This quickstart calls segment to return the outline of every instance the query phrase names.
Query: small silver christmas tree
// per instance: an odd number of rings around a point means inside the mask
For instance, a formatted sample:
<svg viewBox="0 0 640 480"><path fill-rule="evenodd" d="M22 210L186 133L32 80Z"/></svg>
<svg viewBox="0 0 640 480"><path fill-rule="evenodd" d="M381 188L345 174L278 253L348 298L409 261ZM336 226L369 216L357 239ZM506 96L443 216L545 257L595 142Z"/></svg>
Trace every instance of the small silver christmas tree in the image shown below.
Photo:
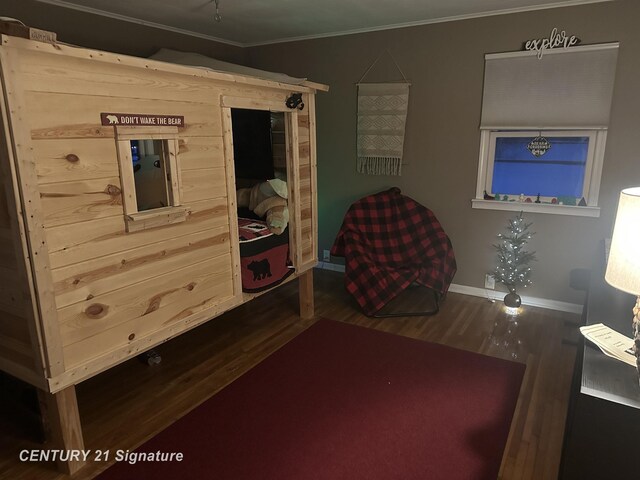
<svg viewBox="0 0 640 480"><path fill-rule="evenodd" d="M497 281L505 285L510 292L505 298L505 305L510 306L520 306L521 299L516 292L518 286L526 287L532 284L531 278L531 269L527 264L535 259L535 252L527 252L523 248L534 233L529 232L529 227L533 224L524 222L521 211L518 216L510 220L507 228L508 234L498 234L499 243L493 245L497 252L497 258L498 264L490 274Z"/></svg>

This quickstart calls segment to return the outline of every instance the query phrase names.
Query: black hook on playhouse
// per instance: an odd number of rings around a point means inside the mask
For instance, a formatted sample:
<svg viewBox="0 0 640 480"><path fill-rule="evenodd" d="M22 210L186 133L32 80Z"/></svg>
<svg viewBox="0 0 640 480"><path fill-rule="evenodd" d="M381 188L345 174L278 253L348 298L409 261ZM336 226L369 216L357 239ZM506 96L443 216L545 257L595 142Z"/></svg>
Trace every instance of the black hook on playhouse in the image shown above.
<svg viewBox="0 0 640 480"><path fill-rule="evenodd" d="M302 100L302 93L292 93L287 99L285 103L288 108L293 109L298 108L299 110L303 110L304 106L304 104Z"/></svg>

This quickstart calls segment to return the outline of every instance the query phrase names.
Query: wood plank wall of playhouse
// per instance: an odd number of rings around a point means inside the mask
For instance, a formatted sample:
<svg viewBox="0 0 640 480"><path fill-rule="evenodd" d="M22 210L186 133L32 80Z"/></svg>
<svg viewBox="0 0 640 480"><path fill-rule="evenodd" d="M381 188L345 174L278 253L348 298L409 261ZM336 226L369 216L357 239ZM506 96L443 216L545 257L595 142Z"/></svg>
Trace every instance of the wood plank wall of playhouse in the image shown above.
<svg viewBox="0 0 640 480"><path fill-rule="evenodd" d="M92 359L128 345L234 297L229 224L227 206L228 196L219 103L220 95L282 98L282 90L242 85L179 74L30 50L21 52L16 81L23 89L42 210L42 219L48 246L50 267L66 370L77 368ZM100 125L99 113L105 111L152 113L166 115L185 115L185 128L180 131L179 151L184 204L190 213L185 222L133 233L125 233L114 128ZM315 261L316 254L313 239L315 174L312 170L310 148L309 109L299 115L300 200L302 237L300 245L303 264Z"/></svg>
<svg viewBox="0 0 640 480"><path fill-rule="evenodd" d="M10 218L15 215L15 210L8 206L8 195L13 195L13 190L4 172L0 172L0 282L3 286L0 290L0 357L3 361L13 365L12 373L17 369L24 369L30 371L35 371L34 355L26 312L29 302L27 286L19 281L18 267L14 244L14 230L12 226L14 219Z"/></svg>
<svg viewBox="0 0 640 480"><path fill-rule="evenodd" d="M301 237L300 244L302 269L316 263L317 257L314 232L314 221L317 217L316 208L315 164L312 165L312 150L315 158L315 143L312 147L312 137L310 127L310 110L315 103L313 102L314 96L307 94L303 96L306 106L304 110L298 113L299 170L300 190L299 194L300 202L300 209ZM315 130L312 136L315 140Z"/></svg>
<svg viewBox="0 0 640 480"><path fill-rule="evenodd" d="M215 103L220 93L204 81L183 76L34 52L22 53L20 65L29 120L50 263L66 369L72 369L96 357L145 337L170 324L232 297L230 238L220 116ZM184 115L186 126L180 133L179 142L184 205L190 210L186 222L133 233L125 233L114 129L100 125L99 113L104 111L137 112L167 115ZM71 163L66 159L70 153L80 159Z"/></svg>
<svg viewBox="0 0 640 480"><path fill-rule="evenodd" d="M9 123L6 115L6 111L3 107L0 122L0 281L1 287L0 292L0 368L26 381L40 386L44 385L42 362L38 346L39 342L35 324L29 277L25 253L26 241L21 233L22 223L18 213L19 198L15 175L10 158L12 156Z"/></svg>

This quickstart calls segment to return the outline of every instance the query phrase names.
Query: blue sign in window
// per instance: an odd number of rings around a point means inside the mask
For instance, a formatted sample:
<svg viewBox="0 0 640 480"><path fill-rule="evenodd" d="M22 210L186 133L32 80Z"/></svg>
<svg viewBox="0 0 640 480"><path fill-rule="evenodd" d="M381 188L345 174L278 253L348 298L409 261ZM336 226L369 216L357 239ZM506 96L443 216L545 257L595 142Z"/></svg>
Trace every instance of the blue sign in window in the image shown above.
<svg viewBox="0 0 640 480"><path fill-rule="evenodd" d="M523 194L529 196L540 195L546 197L568 196L580 198L583 194L583 186L588 155L589 137L546 137L551 146L549 150L543 155L536 157L528 150L527 145L532 141L534 137L497 137L496 141L492 185L492 193L516 195Z"/></svg>

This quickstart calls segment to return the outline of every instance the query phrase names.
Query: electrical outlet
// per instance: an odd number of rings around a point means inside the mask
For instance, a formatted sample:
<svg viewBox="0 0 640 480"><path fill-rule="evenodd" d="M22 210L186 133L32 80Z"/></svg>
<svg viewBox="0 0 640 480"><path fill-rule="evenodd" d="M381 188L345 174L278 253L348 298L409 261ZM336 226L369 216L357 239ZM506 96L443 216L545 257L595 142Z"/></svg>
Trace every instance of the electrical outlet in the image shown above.
<svg viewBox="0 0 640 480"><path fill-rule="evenodd" d="M485 289L495 289L495 279L491 275L487 274L485 276L485 283L484 285Z"/></svg>
<svg viewBox="0 0 640 480"><path fill-rule="evenodd" d="M330 252L329 250L323 250L323 261L325 262L329 262L331 261L331 257Z"/></svg>

